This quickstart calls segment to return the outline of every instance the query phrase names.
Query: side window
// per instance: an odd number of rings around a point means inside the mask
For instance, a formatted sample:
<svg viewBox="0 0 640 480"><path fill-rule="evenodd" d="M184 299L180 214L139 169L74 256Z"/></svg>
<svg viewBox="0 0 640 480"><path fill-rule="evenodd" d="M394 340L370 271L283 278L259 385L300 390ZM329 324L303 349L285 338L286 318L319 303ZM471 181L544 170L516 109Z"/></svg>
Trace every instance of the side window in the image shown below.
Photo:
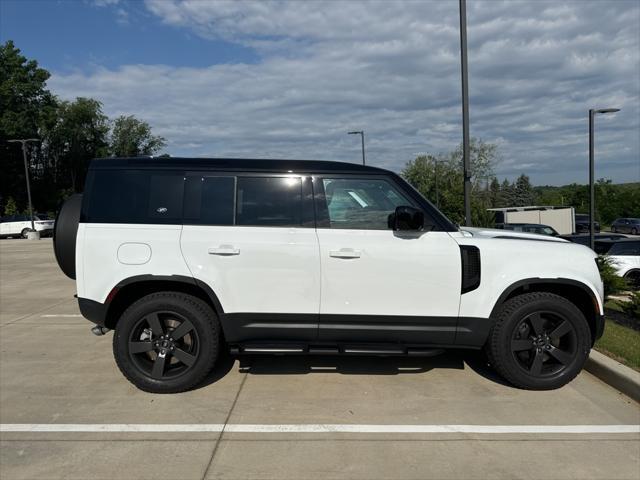
<svg viewBox="0 0 640 480"><path fill-rule="evenodd" d="M234 205L235 177L227 176L197 176L187 176L185 191L184 224L219 225L225 226L234 224Z"/></svg>
<svg viewBox="0 0 640 480"><path fill-rule="evenodd" d="M259 226L297 227L303 225L302 179L298 177L237 177L236 212L236 225Z"/></svg>
<svg viewBox="0 0 640 480"><path fill-rule="evenodd" d="M612 245L612 246L608 253L610 255L634 255L632 256L640 255L640 242L630 241L632 242L618 242Z"/></svg>
<svg viewBox="0 0 640 480"><path fill-rule="evenodd" d="M414 206L414 203L390 182L382 179L346 178L323 178L322 182L325 194L326 209L328 212L329 228L353 229L384 230L388 229L388 217L399 206Z"/></svg>
<svg viewBox="0 0 640 480"><path fill-rule="evenodd" d="M89 198L83 214L83 221L95 223L181 224L182 215L182 203L184 184L184 175L171 172L155 172L143 170L97 170L92 173L93 177L88 183L89 187Z"/></svg>

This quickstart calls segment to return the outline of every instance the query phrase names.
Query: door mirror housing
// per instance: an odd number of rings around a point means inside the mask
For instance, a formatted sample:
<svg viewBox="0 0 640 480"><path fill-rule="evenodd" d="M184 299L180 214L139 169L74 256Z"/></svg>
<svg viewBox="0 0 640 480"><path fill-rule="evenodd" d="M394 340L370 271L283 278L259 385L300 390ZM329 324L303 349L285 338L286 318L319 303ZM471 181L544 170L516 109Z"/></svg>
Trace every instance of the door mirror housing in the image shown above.
<svg viewBox="0 0 640 480"><path fill-rule="evenodd" d="M424 230L424 213L420 210L411 206L397 206L395 212L389 215L388 222L389 228L395 231L420 231Z"/></svg>

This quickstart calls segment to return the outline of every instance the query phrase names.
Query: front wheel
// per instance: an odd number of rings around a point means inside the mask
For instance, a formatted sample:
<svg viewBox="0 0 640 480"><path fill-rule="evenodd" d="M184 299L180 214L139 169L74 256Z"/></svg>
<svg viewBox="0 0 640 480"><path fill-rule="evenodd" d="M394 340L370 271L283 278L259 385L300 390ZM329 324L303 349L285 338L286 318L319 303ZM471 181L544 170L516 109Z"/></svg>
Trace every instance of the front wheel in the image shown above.
<svg viewBox="0 0 640 480"><path fill-rule="evenodd" d="M635 228L632 228L630 233L633 235L637 235L638 233L638 232L637 228L633 227Z"/></svg>
<svg viewBox="0 0 640 480"><path fill-rule="evenodd" d="M141 390L154 393L175 393L191 389L203 381L207 374L212 370L219 352L220 334L219 322L211 307L201 300L193 296L176 292L161 292L148 295L137 301L128 308L117 323L113 340L113 350L117 365L128 380Z"/></svg>
<svg viewBox="0 0 640 480"><path fill-rule="evenodd" d="M486 347L489 359L495 370L516 387L535 390L546 390L558 388L570 382L581 370L589 354L591 346L591 333L585 317L575 305L563 297L548 292L533 292L514 297L503 305L496 318Z"/></svg>
<svg viewBox="0 0 640 480"><path fill-rule="evenodd" d="M611 232L613 233L617 233L617 230L615 226L612 226L611 228Z"/></svg>

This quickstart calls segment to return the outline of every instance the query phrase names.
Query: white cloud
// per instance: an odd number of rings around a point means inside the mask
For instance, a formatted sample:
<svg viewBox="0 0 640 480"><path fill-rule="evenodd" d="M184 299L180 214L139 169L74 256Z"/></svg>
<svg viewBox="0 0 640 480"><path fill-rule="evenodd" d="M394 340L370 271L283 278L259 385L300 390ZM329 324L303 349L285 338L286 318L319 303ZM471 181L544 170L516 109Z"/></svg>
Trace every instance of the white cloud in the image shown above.
<svg viewBox="0 0 640 480"><path fill-rule="evenodd" d="M52 90L66 98L84 95L102 100L109 115L134 114L150 122L168 140L171 154L335 159L359 161L359 142L345 133L353 128L366 130L368 160L377 165L397 170L417 152L451 150L461 141L460 120L459 38L457 2L251 2L147 0L147 8L165 23L194 32L204 38L219 38L254 48L262 56L257 64L212 65L206 68L179 68L166 65L125 65L113 70L101 69L51 77ZM468 3L471 135L499 143L504 160L497 169L500 174L513 176L525 169L536 183L586 182L586 111L593 106L621 106L624 110L613 118L597 118L598 176L609 176L618 181L640 180L640 6L635 2L473 2Z"/></svg>

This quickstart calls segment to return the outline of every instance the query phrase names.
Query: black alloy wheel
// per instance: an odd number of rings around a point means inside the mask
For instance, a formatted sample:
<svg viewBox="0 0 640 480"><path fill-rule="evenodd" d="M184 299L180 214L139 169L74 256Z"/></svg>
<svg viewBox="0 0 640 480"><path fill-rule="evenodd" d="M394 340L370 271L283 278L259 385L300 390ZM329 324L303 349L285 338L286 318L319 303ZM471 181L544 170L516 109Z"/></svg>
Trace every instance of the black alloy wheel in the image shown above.
<svg viewBox="0 0 640 480"><path fill-rule="evenodd" d="M129 352L132 362L145 374L156 380L174 378L187 372L194 364L198 354L199 342L198 334L191 322L177 312L167 311L151 312L139 320L131 331L129 342Z"/></svg>
<svg viewBox="0 0 640 480"><path fill-rule="evenodd" d="M511 350L517 365L529 374L538 377L551 376L560 372L575 360L577 353L577 337L576 330L570 322L557 313L544 311L532 313L523 318L515 328L511 342Z"/></svg>
<svg viewBox="0 0 640 480"><path fill-rule="evenodd" d="M568 299L550 292L531 292L518 295L506 301L498 310L493 318L493 324L485 348L490 363L498 373L516 387L537 390L546 390L558 388L568 383L579 373L588 357L592 344L590 327L582 311Z"/></svg>
<svg viewBox="0 0 640 480"><path fill-rule="evenodd" d="M201 299L185 293L165 291L150 294L138 300L126 309L116 324L113 340L113 351L117 365L126 378L137 387L145 391L155 393L176 393L192 389L200 384L213 368L219 353L222 334L218 318L211 306Z"/></svg>

